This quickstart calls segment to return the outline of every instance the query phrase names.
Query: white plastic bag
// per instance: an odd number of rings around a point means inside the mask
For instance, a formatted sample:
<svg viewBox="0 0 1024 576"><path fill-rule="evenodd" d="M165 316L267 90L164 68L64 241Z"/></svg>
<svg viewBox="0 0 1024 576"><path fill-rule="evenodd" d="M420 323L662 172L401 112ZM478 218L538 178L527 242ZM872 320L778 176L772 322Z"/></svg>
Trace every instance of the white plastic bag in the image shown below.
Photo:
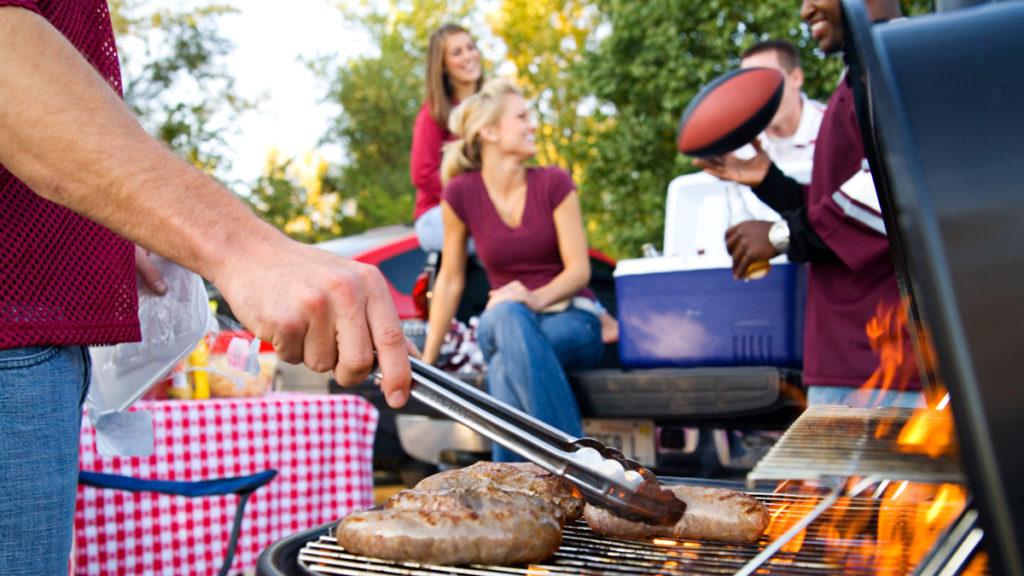
<svg viewBox="0 0 1024 576"><path fill-rule="evenodd" d="M122 456L148 456L153 449L152 418L148 412L124 412L127 408L164 377L195 348L201 338L216 325L210 313L206 289L200 276L154 254L151 258L167 284L167 292L162 296L152 293L139 281L139 316L142 338L140 342L90 348L93 364L91 385L85 402L88 416L97 430L97 448L101 455Z"/></svg>

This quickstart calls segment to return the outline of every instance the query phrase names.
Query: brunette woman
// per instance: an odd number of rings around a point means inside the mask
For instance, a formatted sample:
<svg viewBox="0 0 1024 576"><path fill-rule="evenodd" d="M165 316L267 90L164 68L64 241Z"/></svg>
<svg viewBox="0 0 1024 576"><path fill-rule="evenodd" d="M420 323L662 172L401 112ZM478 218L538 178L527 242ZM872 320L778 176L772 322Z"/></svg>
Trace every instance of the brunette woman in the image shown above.
<svg viewBox="0 0 1024 576"><path fill-rule="evenodd" d="M466 29L454 24L445 24L435 31L430 38L426 71L426 99L415 121L410 159L411 180L417 190L414 210L415 230L421 246L425 251L439 251L442 247L443 236L440 204L442 187L440 173L443 144L453 138L447 127L449 115L456 104L478 91L482 84L481 59L475 41Z"/></svg>
<svg viewBox="0 0 1024 576"><path fill-rule="evenodd" d="M428 333L423 358L429 362L436 361L445 332L457 308L464 287L467 240L471 234L493 290L478 328L478 342L488 363L487 378L490 394L572 435L581 435L581 417L564 371L594 367L602 356L601 330L593 296L586 287L590 278L589 257L578 197L569 174L557 167L528 168L526 164L536 153L533 126L526 102L517 87L506 78L488 81L480 91L464 100L452 113L448 127L458 139L446 145L441 173L446 184L441 205L444 235L443 258L434 289ZM496 444L493 456L496 461L518 459L515 454Z"/></svg>

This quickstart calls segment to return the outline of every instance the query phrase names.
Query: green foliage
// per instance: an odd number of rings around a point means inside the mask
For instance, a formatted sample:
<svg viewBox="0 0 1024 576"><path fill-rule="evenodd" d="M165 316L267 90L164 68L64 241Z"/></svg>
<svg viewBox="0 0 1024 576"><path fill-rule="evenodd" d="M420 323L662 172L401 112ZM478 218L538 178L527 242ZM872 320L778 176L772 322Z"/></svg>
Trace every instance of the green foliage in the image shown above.
<svg viewBox="0 0 1024 576"><path fill-rule="evenodd" d="M533 101L538 124L537 137L538 152L537 159L540 164L559 164L573 172L580 156L586 149L584 126L590 119L578 111L580 103L586 96L578 82L573 82L570 75L573 68L581 62L585 52L585 43L597 21L598 11L584 0L504 0L491 22L492 31L503 40L507 48L506 58L515 65L517 80L527 98Z"/></svg>
<svg viewBox="0 0 1024 576"><path fill-rule="evenodd" d="M146 0L111 0L110 8L121 55L125 102L133 109L149 132L196 166L212 174L227 167L228 153L224 149L224 136L242 112L252 107L253 103L238 96L235 91L234 79L223 63L223 58L234 48L218 31L218 17L236 10L223 4L211 4L192 9L150 8Z"/></svg>
<svg viewBox="0 0 1024 576"><path fill-rule="evenodd" d="M310 154L304 162L291 158L282 158L273 150L269 155L262 175L254 182L249 193L244 199L262 218L294 239L308 243L314 243L337 237L341 234L340 213L340 196L326 184L327 163L314 154Z"/></svg>

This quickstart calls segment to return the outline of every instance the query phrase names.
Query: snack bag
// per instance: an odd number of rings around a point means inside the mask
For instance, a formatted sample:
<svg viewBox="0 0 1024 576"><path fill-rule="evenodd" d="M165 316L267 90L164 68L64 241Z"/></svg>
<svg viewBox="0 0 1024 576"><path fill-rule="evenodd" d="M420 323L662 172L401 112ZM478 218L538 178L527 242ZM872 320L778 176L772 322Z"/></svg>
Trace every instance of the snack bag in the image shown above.
<svg viewBox="0 0 1024 576"><path fill-rule="evenodd" d="M277 357L269 343L262 342L245 330L226 330L211 336L208 363L210 397L255 397L264 395L270 389L277 362Z"/></svg>

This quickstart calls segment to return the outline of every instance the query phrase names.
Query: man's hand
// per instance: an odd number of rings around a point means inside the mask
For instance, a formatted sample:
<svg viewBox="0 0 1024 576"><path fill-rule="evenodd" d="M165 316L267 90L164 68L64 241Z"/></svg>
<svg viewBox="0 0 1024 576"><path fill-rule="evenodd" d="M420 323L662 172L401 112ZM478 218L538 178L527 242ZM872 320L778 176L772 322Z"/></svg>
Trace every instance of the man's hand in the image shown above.
<svg viewBox="0 0 1024 576"><path fill-rule="evenodd" d="M143 284L151 291L158 295L166 294L167 286L161 274L149 257L150 253L145 249L136 245L135 250L135 255L136 271L139 277L143 280Z"/></svg>
<svg viewBox="0 0 1024 576"><path fill-rule="evenodd" d="M719 179L732 181L752 187L756 186L762 183L768 172L771 162L767 155L762 149L758 141L754 140L751 144L757 153L754 157L744 160L731 153L716 157L703 159L699 158L693 160L693 164Z"/></svg>
<svg viewBox="0 0 1024 576"><path fill-rule="evenodd" d="M382 374L381 385L389 405L395 408L401 407L408 400L411 375L408 354L414 350L405 337L383 276L375 267L342 258L316 248L285 240L273 250L262 254L236 254L214 281L221 289L240 321L260 338L271 342L280 358L291 363L302 362L317 372L332 371L341 386L353 386L365 380L374 366L375 356Z"/></svg>
<svg viewBox="0 0 1024 576"><path fill-rule="evenodd" d="M767 235L773 222L751 220L742 222L727 229L725 237L727 250L733 258L733 274L735 278L747 278L747 269L755 262L765 262L779 254L771 244Z"/></svg>
<svg viewBox="0 0 1024 576"><path fill-rule="evenodd" d="M495 305L504 301L514 301L523 303L532 310L537 310L535 294L527 288L519 280L515 280L495 290L491 290L489 294L489 299L485 309L490 309Z"/></svg>

